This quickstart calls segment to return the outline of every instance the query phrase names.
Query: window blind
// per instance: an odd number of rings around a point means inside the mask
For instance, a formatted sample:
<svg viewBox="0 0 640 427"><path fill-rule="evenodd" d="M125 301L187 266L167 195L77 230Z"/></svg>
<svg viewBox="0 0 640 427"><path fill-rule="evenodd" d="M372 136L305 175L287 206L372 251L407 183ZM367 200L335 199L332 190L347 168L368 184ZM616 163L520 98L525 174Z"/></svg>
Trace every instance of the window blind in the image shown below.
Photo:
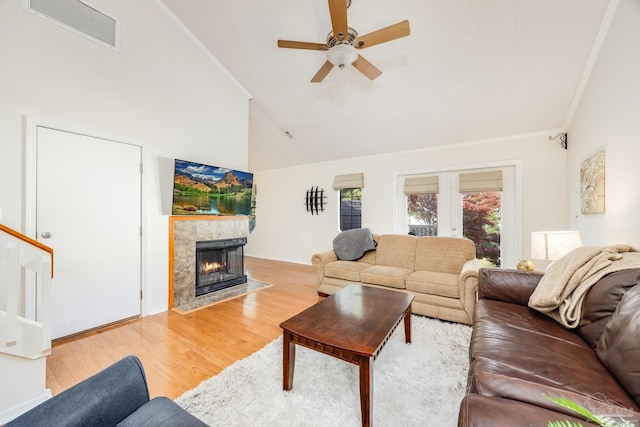
<svg viewBox="0 0 640 427"><path fill-rule="evenodd" d="M363 173L355 173L353 174L339 175L335 176L333 187L336 190L348 189L357 188L363 188Z"/></svg>
<svg viewBox="0 0 640 427"><path fill-rule="evenodd" d="M485 172L462 174L460 176L460 193L473 192L496 191L503 191L502 178L502 171L492 171L490 172Z"/></svg>
<svg viewBox="0 0 640 427"><path fill-rule="evenodd" d="M405 178L404 185L404 195L423 194L435 194L439 192L439 180L438 176L426 176L428 177Z"/></svg>

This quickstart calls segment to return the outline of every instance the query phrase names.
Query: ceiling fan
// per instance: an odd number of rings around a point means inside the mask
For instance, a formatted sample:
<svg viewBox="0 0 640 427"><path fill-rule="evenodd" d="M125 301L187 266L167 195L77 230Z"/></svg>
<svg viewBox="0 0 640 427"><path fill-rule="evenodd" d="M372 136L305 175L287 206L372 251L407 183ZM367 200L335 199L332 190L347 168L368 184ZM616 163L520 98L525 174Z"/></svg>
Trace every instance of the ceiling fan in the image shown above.
<svg viewBox="0 0 640 427"><path fill-rule="evenodd" d="M328 34L326 43L318 43L283 40L278 40L278 47L283 48L301 49L327 51L327 60L311 80L316 83L322 82L335 65L342 69L349 63L371 80L377 78L382 72L357 52L362 49L410 35L409 22L406 20L361 36L352 28L347 26L347 10L352 0L328 0L332 26L332 31Z"/></svg>

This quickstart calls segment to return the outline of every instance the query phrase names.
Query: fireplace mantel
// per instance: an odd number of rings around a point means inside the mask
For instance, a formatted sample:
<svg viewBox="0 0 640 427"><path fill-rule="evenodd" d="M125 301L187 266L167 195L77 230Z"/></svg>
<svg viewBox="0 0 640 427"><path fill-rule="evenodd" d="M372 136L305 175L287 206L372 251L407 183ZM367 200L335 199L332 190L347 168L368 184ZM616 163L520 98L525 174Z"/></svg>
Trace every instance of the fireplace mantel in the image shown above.
<svg viewBox="0 0 640 427"><path fill-rule="evenodd" d="M248 237L248 216L169 216L169 269L168 304L169 308L188 302L196 298L194 286L195 276L195 241Z"/></svg>

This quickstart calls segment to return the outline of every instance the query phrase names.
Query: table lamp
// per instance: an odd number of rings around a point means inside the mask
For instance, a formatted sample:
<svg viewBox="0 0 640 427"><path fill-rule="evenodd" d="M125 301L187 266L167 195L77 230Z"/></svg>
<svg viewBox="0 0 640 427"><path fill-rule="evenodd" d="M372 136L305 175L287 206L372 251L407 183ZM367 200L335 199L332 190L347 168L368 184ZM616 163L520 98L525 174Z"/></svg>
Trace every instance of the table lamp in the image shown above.
<svg viewBox="0 0 640 427"><path fill-rule="evenodd" d="M541 260L552 262L562 257L582 245L581 239L578 231L566 230L562 231L537 231L531 233L531 258Z"/></svg>

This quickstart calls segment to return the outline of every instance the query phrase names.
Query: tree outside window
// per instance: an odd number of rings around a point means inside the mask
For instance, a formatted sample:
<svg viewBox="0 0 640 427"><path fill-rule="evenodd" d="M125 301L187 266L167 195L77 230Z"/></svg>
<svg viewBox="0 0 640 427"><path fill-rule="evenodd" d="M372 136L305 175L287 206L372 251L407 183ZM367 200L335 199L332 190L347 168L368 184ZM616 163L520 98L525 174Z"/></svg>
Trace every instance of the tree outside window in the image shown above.
<svg viewBox="0 0 640 427"><path fill-rule="evenodd" d="M485 260L489 265L500 267L501 245L500 239L501 235L501 192L486 191L488 192L476 192L462 193L463 213L463 236L475 242L476 248L476 254L477 258Z"/></svg>
<svg viewBox="0 0 640 427"><path fill-rule="evenodd" d="M410 234L418 236L438 236L438 193L431 194L412 194L407 196L408 215L409 223L408 225Z"/></svg>

